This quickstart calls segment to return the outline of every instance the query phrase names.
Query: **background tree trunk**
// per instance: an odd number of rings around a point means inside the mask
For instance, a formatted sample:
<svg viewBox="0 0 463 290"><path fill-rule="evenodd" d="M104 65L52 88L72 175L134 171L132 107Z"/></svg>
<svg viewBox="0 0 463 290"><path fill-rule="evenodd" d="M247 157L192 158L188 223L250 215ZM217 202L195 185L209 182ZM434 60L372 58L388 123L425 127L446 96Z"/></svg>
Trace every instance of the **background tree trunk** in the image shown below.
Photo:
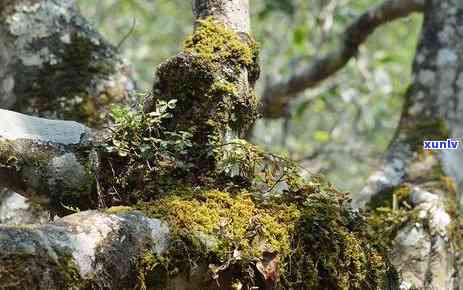
<svg viewBox="0 0 463 290"><path fill-rule="evenodd" d="M107 43L87 22L78 12L74 2L70 0L61 1L49 0L32 1L22 0L8 0L2 2L0 9L0 96L0 107L43 117L80 121L93 126L101 124L109 105L129 101L135 87L129 67L124 63L114 47Z"/></svg>
<svg viewBox="0 0 463 290"><path fill-rule="evenodd" d="M459 270L462 266L461 229L460 216L462 198L457 186L463 183L463 156L461 144L458 150L431 151L423 149L423 140L446 140L453 137L457 140L463 135L463 44L463 16L461 3L454 1L428 1L425 8L425 15L422 34L413 65L413 82L408 90L400 122L397 131L385 157L383 168L370 177L368 184L354 200L354 205L358 207L375 207L384 205L385 200L397 199L401 188L408 188L406 200L417 212L418 218L412 219L399 230L395 238L394 262L404 278L403 286L405 290L415 286L421 289L462 289L462 279Z"/></svg>

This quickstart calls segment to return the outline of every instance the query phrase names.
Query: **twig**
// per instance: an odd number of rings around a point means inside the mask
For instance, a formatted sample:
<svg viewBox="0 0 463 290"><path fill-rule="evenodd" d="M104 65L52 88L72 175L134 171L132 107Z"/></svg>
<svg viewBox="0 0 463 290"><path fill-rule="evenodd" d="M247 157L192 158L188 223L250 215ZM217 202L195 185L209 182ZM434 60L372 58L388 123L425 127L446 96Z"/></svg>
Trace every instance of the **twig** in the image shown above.
<svg viewBox="0 0 463 290"><path fill-rule="evenodd" d="M117 46L116 46L119 51L121 47L124 43L130 36L134 31L136 26L136 19L134 16L132 19L132 24L130 29L124 36L118 44Z"/></svg>

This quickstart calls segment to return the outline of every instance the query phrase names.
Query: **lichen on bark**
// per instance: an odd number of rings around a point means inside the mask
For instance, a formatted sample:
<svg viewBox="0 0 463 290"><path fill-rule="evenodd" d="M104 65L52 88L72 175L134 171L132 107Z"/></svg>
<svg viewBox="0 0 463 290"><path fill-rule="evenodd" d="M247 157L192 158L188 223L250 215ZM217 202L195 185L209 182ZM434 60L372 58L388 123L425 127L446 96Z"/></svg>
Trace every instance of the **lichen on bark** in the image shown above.
<svg viewBox="0 0 463 290"><path fill-rule="evenodd" d="M4 44L1 46L0 61L5 64L0 72L0 77L10 85L0 89L8 89L4 93L11 101L8 106L20 112L61 119L71 119L95 126L101 126L111 102L131 102L134 86L129 69L117 52L115 48L105 41L86 21L80 14L74 1L58 1L52 0L34 1L23 0L19 1L6 1L0 8L0 38Z"/></svg>

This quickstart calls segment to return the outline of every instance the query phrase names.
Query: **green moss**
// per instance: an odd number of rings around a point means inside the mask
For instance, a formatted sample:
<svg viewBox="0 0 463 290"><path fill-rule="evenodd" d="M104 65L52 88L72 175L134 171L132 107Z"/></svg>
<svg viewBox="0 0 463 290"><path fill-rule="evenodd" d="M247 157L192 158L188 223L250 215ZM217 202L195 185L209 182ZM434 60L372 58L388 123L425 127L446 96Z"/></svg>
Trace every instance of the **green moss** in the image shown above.
<svg viewBox="0 0 463 290"><path fill-rule="evenodd" d="M194 34L187 38L184 45L185 52L192 54L196 54L207 60L212 64L222 65L228 62L233 62L237 65L248 66L254 65L255 45L249 45L242 40L238 34L212 18L208 18L204 20L198 20L198 26Z"/></svg>
<svg viewBox="0 0 463 290"><path fill-rule="evenodd" d="M394 245L394 240L397 234L404 226L413 222L419 222L418 211L415 209L411 209L401 208L394 210L389 207L381 207L373 210L371 214L368 218L369 231L371 235L376 235L381 245L386 248L392 248Z"/></svg>
<svg viewBox="0 0 463 290"><path fill-rule="evenodd" d="M187 275L194 265L206 264L213 271L209 274L217 280L228 269L232 268L239 273L240 282L249 287L261 285L263 277L248 274L258 272L257 263L266 255L274 255L278 257L280 268L273 273L273 278L285 289L380 289L387 276L392 271L388 264L384 249L376 247L377 241L367 233L365 224L359 216L353 215L346 206L344 194L331 190L333 188L318 179L307 185L306 191L261 201L245 190L235 194L214 190L192 190L167 196L151 203L142 203L135 207L149 216L166 220L169 224L172 234L171 247L166 255L161 257L148 256L154 262L157 273L162 272L168 276ZM146 281L146 270L143 277Z"/></svg>
<svg viewBox="0 0 463 290"><path fill-rule="evenodd" d="M378 194L368 203L367 208L371 209L371 211L367 216L367 230L372 236L376 236L377 240L381 247L388 249L393 248L395 239L398 232L406 225L412 222L419 222L418 211L413 208L410 201L412 189L408 184L404 183L394 187L386 188Z"/></svg>
<svg viewBox="0 0 463 290"><path fill-rule="evenodd" d="M58 260L51 259L48 254L46 249L37 248L37 252L30 254L25 253L21 254L10 254L0 257L0 263L3 267L0 267L0 289L36 289L42 283L45 276L53 282L57 289L68 289L72 290L87 289L85 281L80 276L78 268L73 259L71 254L65 253L59 256Z"/></svg>
<svg viewBox="0 0 463 290"><path fill-rule="evenodd" d="M128 206L115 206L105 209L105 212L109 214L120 214L133 212L133 208Z"/></svg>
<svg viewBox="0 0 463 290"><path fill-rule="evenodd" d="M361 217L354 214L345 206L346 198L333 190L309 195L305 201L301 216L297 223L296 234L294 238L292 255L287 257L289 268L298 270L289 272L287 280L289 289L382 289L388 279L394 280L395 273L393 269L388 263L384 248L379 243L375 235L369 235L367 231L367 225Z"/></svg>
<svg viewBox="0 0 463 290"><path fill-rule="evenodd" d="M451 136L445 120L441 118L432 119L426 116L415 116L410 114L410 108L412 105L411 95L413 94L413 87L411 86L407 92L404 106L404 110L402 114L400 124L397 132L400 132L400 138L404 139L405 142L411 146L412 151L417 152L423 152L423 141L428 140L445 140Z"/></svg>
<svg viewBox="0 0 463 290"><path fill-rule="evenodd" d="M200 233L205 239L214 237L214 246L208 250L215 253L218 259L223 262L227 260L234 249L240 250L243 258L259 255L262 250L256 247L254 237L244 238L252 234L259 235L266 243L267 251L277 252L287 254L290 248L288 231L291 231L291 219L297 218L299 212L293 205L277 207L267 210L259 208L254 202L249 193L240 193L232 197L229 193L218 191L206 191L190 196L180 196L174 195L163 198L151 204L144 205L140 209L150 216L166 219L172 225L175 233L180 234L180 238L195 238L194 233ZM190 232L186 237L181 237L181 231ZM191 240L194 245L199 241ZM251 231L259 229L260 233Z"/></svg>

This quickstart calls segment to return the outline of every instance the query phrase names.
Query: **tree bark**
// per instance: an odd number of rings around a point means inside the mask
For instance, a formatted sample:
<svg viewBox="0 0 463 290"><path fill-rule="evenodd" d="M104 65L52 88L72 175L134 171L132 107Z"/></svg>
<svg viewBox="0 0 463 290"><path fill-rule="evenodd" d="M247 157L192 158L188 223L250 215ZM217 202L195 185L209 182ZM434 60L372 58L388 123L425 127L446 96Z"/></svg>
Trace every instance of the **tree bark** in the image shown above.
<svg viewBox="0 0 463 290"><path fill-rule="evenodd" d="M59 208L68 200L74 200L72 206L79 206L87 209L91 204L89 195L93 190L95 180L91 156L95 145L95 135L92 130L76 122L70 121L57 121L28 116L0 109L0 122L2 126L0 130L0 178L2 184L43 205Z"/></svg>
<svg viewBox="0 0 463 290"><path fill-rule="evenodd" d="M136 85L132 78L131 71L113 46L106 42L88 23L79 13L73 1L64 1L42 0L38 1L4 0L0 5L0 108L14 110L18 112L49 118L70 119L98 127L102 125L111 104L132 102ZM2 194L0 210L0 223L9 223L13 222L32 223L45 220L48 215L36 206L32 206L30 213L26 212L31 203L11 190Z"/></svg>
<svg viewBox="0 0 463 290"><path fill-rule="evenodd" d="M140 287L137 277L144 253L149 250L160 255L166 251L169 240L169 229L167 225L159 220L149 219L139 214L124 214L112 215L94 211L89 211L65 217L52 224L43 225L17 226L0 225L0 288L5 289L133 289Z"/></svg>
<svg viewBox="0 0 463 290"><path fill-rule="evenodd" d="M230 28L238 32L250 33L251 29L250 24L249 4L249 0L231 1L223 1L197 0L193 0L193 12L195 16L195 19L203 19L211 16L220 21Z"/></svg>
<svg viewBox="0 0 463 290"><path fill-rule="evenodd" d="M409 289L413 286L422 289L462 289L462 277L458 270L462 267L461 229L461 185L463 180L461 143L458 150L431 151L423 149L424 140L446 140L451 137L460 140L463 132L462 105L463 72L462 45L463 31L460 26L463 22L463 8L459 2L451 1L427 1L423 29L413 66L413 81L408 92L399 125L384 160L384 167L369 178L367 185L352 203L358 207L374 207L380 205L384 199L391 199L398 188L405 186L410 188L407 201L417 211L418 219L413 219L398 231L395 241L395 263L404 278L403 285L404 289Z"/></svg>
<svg viewBox="0 0 463 290"><path fill-rule="evenodd" d="M107 43L87 22L78 12L73 0L58 1L54 0L31 1L27 0L3 0L0 10L0 107L43 117L80 121L93 126L101 124L109 105L129 101L135 87L129 67L124 63L114 47Z"/></svg>

